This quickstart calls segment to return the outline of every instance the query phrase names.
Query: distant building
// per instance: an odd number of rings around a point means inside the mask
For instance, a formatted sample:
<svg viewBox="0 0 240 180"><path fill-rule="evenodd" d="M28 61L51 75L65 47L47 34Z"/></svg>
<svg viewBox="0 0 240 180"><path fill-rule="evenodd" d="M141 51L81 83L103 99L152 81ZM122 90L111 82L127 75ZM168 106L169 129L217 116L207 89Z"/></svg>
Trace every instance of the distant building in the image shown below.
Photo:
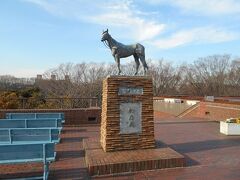
<svg viewBox="0 0 240 180"><path fill-rule="evenodd" d="M62 96L68 94L67 91L69 91L74 88L73 84L70 79L69 75L65 75L64 79L58 79L56 75L54 74L51 75L50 78L43 78L43 76L38 74L35 80L35 86L39 87L42 91L48 94L53 94L57 96Z"/></svg>

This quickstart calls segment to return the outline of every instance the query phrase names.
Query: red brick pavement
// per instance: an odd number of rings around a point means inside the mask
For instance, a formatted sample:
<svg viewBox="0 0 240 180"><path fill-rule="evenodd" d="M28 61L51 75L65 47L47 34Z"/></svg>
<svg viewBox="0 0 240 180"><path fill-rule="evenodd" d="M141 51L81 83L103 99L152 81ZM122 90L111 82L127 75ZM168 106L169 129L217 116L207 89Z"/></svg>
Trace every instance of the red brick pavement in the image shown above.
<svg viewBox="0 0 240 180"><path fill-rule="evenodd" d="M240 152L240 136L226 136L219 133L219 123L206 121L202 119L166 119L162 122L159 118L155 124L155 136L159 146L164 147L168 146L180 153L184 155L187 161L187 167L149 171L143 171L135 173L127 173L120 175L113 175L91 178L94 179L126 179L130 180L147 179L154 179L169 180L173 179L184 180L200 179L219 180L240 180L240 160L239 156ZM57 160L50 165L50 174L49 179L91 179L88 175L84 159L84 153L82 145L82 139L87 138L99 138L99 126L83 126L81 127L64 127L61 143L57 145ZM0 179L3 179L17 177L24 177L32 175L39 175L42 171L42 166L41 162L36 164L1 165L0 166Z"/></svg>

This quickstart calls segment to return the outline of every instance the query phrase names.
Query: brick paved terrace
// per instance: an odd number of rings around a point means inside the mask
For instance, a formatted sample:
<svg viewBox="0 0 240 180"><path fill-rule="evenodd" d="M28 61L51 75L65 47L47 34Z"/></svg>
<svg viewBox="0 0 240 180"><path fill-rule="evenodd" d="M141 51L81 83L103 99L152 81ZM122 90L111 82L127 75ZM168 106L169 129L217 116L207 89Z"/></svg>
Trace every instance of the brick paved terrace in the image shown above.
<svg viewBox="0 0 240 180"><path fill-rule="evenodd" d="M159 147L170 147L185 156L187 162L187 166L183 168L177 168L148 171L141 171L134 173L127 173L120 175L111 175L99 177L92 177L92 179L160 179L177 179L181 180L206 179L212 180L216 179L220 180L223 179L240 180L240 160L239 156L240 152L240 136L226 136L219 133L219 122L216 122L203 119L181 119L167 116L167 115L162 116L155 114L155 138ZM64 127L61 137L62 138L61 143L57 145L57 160L50 165L50 174L49 179L91 179L87 171L84 158L84 153L81 140L89 138L100 138L100 129L99 125L83 125L85 126L73 127ZM0 179L34 176L42 173L42 163L34 163L35 164L0 165Z"/></svg>

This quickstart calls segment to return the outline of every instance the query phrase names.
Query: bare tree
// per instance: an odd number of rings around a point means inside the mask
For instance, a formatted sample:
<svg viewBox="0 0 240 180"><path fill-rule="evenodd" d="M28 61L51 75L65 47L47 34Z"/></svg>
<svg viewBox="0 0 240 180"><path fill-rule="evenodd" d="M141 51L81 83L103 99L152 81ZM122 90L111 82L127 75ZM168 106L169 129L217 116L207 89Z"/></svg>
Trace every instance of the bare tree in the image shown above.
<svg viewBox="0 0 240 180"><path fill-rule="evenodd" d="M165 62L164 60L160 60L158 61L150 64L150 74L151 74L153 78L154 90L154 94L157 95L176 94L177 92L178 87L180 79L181 79L180 73L178 68L173 67L173 65L169 62Z"/></svg>
<svg viewBox="0 0 240 180"><path fill-rule="evenodd" d="M195 95L201 95L199 96L208 95L213 95L218 96L223 95L225 94L225 90L227 79L227 73L229 72L230 68L230 56L228 55L216 55L212 56L209 56L204 58L200 58L191 65L189 65L187 79L189 87L194 94Z"/></svg>
<svg viewBox="0 0 240 180"><path fill-rule="evenodd" d="M240 59L236 59L232 61L231 65L231 69L229 73L228 74L228 81L225 83L227 84L229 88L228 89L228 94L231 94L233 96L240 96Z"/></svg>
<svg viewBox="0 0 240 180"><path fill-rule="evenodd" d="M226 95L239 95L240 73L240 60L236 59L232 61L230 55L216 55L200 58L192 63L179 66L174 66L173 64L162 59L158 61L151 61L150 59L148 63L150 68L149 74L153 77L154 91L154 95L174 95L178 94L202 96L207 95L221 96ZM57 97L61 96L68 97L101 97L102 91L102 80L109 75L116 74L116 66L112 64L81 63L77 64L68 63L59 65L57 68L48 70L44 75L47 81L42 81L41 87L46 92L46 96L50 96ZM132 62L123 65L124 75L131 75L135 68L135 64ZM50 78L53 73L56 77L56 81ZM64 79L66 75L70 78L68 80Z"/></svg>

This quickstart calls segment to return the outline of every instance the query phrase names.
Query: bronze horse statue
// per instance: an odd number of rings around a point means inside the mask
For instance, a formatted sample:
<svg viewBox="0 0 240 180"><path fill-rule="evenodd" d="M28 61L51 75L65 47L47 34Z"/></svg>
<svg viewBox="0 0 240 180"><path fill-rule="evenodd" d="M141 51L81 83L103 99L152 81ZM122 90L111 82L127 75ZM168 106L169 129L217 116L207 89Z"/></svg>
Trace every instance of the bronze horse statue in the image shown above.
<svg viewBox="0 0 240 180"><path fill-rule="evenodd" d="M129 45L125 45L117 41L113 38L111 36L108 32L108 28L106 31L103 31L101 41L105 43L110 49L113 56L117 64L118 68L118 72L119 76L121 74L120 63L120 58L124 58L133 55L135 60L136 65L136 69L135 74L136 76L138 74L139 64L140 66L139 58L144 68L144 74L145 76L148 69L148 67L145 60L145 50L144 46L138 43L137 44Z"/></svg>

